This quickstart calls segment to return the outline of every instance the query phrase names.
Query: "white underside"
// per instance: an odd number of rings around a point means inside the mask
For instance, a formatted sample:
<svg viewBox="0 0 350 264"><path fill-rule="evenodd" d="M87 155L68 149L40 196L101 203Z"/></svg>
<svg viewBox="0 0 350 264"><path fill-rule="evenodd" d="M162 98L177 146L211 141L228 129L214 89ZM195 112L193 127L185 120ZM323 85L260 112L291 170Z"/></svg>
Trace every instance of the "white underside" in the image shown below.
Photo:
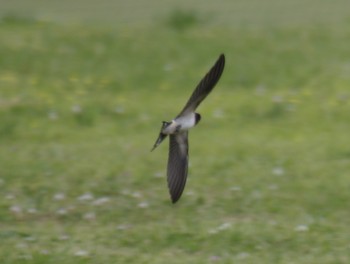
<svg viewBox="0 0 350 264"><path fill-rule="evenodd" d="M195 115L196 114L192 113L185 116L182 116L174 120L174 121L177 125L181 125L181 131L190 129L191 128L195 126Z"/></svg>
<svg viewBox="0 0 350 264"><path fill-rule="evenodd" d="M195 114L193 113L189 114L188 115L179 117L174 120L172 120L172 124L171 124L166 128L162 131L165 134L173 134L177 132L177 128L180 124L180 130L178 131L185 131L195 126L196 122L195 121Z"/></svg>

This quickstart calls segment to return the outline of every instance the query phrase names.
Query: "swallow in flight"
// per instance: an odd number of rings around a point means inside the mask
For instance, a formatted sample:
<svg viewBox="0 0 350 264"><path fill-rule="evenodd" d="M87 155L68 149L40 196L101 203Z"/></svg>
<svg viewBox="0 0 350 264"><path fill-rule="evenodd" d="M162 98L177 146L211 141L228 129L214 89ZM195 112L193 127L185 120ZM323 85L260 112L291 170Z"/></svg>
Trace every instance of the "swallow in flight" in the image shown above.
<svg viewBox="0 0 350 264"><path fill-rule="evenodd" d="M188 130L196 125L201 119L201 115L195 112L196 109L212 90L220 78L223 72L225 64L225 58L224 54L221 54L215 64L199 83L193 92L190 98L181 112L170 122L163 121L159 135L151 151L153 151L169 134L169 149L167 171L167 178L168 186L172 202L174 203L178 201L182 194L186 183L188 168L188 151L189 147L188 142Z"/></svg>

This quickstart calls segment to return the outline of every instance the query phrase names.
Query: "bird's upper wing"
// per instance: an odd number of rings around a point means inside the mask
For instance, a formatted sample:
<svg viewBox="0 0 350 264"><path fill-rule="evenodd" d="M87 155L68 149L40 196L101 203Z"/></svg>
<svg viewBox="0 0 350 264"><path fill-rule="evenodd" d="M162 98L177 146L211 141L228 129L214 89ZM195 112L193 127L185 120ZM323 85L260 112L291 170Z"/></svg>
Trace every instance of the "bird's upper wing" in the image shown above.
<svg viewBox="0 0 350 264"><path fill-rule="evenodd" d="M225 58L224 54L221 54L218 59L214 65L210 70L204 77L197 86L190 98L181 112L178 116L189 113L190 112L194 112L195 110L199 105L211 91L214 87L220 78L222 74L225 64Z"/></svg>
<svg viewBox="0 0 350 264"><path fill-rule="evenodd" d="M182 133L174 134L170 135L169 146L169 153L167 170L167 174L168 186L172 201L174 203L180 198L185 186L187 177L188 165L188 131L183 131Z"/></svg>

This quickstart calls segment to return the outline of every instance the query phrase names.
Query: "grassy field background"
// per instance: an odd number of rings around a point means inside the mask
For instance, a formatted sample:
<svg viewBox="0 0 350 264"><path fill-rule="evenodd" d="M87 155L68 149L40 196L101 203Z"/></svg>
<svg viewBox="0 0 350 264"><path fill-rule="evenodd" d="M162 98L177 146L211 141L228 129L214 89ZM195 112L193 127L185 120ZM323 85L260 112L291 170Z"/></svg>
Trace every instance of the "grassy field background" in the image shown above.
<svg viewBox="0 0 350 264"><path fill-rule="evenodd" d="M109 1L0 1L0 263L292 263L350 263L349 171L350 167L350 1L329 1L223 1L214 3L199 1ZM222 78L216 88L198 110L204 119L190 133L190 160L189 177L183 197L176 205L171 204L166 185L167 141L150 154L162 120L170 120L177 114L200 79L212 65L222 51L226 54L227 64Z"/></svg>

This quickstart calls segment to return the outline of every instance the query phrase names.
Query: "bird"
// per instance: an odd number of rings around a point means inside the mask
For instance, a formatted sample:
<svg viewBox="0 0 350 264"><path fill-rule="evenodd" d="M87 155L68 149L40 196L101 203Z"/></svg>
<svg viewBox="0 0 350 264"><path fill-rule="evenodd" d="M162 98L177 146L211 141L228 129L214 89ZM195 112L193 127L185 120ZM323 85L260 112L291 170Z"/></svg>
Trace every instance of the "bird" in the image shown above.
<svg viewBox="0 0 350 264"><path fill-rule="evenodd" d="M159 135L151 151L151 152L169 135L169 148L167 170L167 179L168 187L172 203L176 203L180 198L184 190L187 178L189 156L188 158L189 146L188 139L189 129L197 125L201 119L201 115L195 112L197 108L213 89L219 80L223 72L225 65L225 58L224 54L221 54L213 66L201 80L196 87L181 112L170 122L164 121L162 123Z"/></svg>

